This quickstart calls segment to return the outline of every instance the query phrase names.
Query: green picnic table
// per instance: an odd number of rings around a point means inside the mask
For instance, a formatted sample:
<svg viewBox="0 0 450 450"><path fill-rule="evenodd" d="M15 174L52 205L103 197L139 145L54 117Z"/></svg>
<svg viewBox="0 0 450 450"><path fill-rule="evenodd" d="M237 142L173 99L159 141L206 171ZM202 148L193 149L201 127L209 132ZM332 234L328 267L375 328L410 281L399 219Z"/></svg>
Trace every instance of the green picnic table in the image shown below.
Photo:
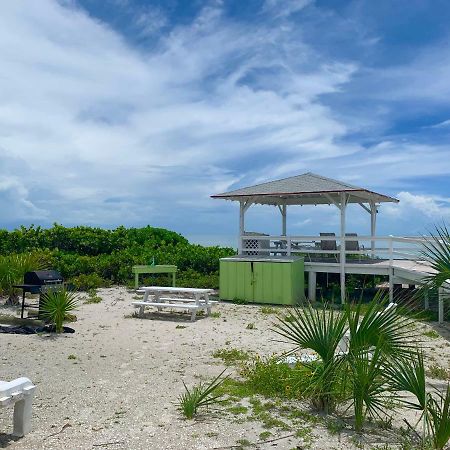
<svg viewBox="0 0 450 450"><path fill-rule="evenodd" d="M135 275L135 288L137 289L139 286L139 274L148 274L163 273L172 274L172 286L175 287L176 279L177 266L173 265L136 265L132 267L132 271Z"/></svg>

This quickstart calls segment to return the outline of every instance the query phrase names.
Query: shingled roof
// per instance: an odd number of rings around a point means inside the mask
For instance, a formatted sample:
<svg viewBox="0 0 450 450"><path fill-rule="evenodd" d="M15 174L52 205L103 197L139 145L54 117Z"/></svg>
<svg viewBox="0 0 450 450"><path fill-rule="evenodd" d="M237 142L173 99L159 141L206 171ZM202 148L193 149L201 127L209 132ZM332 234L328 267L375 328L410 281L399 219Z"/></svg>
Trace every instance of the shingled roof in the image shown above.
<svg viewBox="0 0 450 450"><path fill-rule="evenodd" d="M254 203L269 204L330 204L332 199L338 200L338 196L343 192L349 194L349 203L360 203L370 201L378 203L385 202L398 202L397 199L359 187L308 172L304 174L247 187L220 194L212 195L212 198L231 200L250 200Z"/></svg>

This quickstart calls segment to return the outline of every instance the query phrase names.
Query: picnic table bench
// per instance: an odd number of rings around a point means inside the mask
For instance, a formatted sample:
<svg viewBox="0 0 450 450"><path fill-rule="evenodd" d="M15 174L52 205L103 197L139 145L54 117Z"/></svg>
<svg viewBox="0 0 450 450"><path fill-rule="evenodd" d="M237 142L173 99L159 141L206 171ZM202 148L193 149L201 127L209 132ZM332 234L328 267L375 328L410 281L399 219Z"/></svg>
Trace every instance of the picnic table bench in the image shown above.
<svg viewBox="0 0 450 450"><path fill-rule="evenodd" d="M164 308L175 309L183 309L191 312L191 321L195 321L197 311L205 311L206 315L210 315L212 306L218 301L211 301L208 296L215 291L211 289L172 287L148 286L140 288L135 292L144 294L143 300L132 302L135 307L139 307L139 316L142 317L146 307L156 307L159 312ZM186 294L190 296L189 298L184 298L169 296L163 296L172 294Z"/></svg>

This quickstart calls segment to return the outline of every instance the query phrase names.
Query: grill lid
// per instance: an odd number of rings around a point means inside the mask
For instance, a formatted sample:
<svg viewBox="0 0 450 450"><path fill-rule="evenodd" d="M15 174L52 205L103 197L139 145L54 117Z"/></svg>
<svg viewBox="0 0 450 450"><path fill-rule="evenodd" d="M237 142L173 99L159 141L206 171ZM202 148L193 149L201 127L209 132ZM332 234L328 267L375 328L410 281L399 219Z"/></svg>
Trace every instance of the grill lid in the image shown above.
<svg viewBox="0 0 450 450"><path fill-rule="evenodd" d="M63 282L63 278L59 272L55 270L42 270L40 271L32 271L24 273L24 283L27 284L36 285L55 284Z"/></svg>

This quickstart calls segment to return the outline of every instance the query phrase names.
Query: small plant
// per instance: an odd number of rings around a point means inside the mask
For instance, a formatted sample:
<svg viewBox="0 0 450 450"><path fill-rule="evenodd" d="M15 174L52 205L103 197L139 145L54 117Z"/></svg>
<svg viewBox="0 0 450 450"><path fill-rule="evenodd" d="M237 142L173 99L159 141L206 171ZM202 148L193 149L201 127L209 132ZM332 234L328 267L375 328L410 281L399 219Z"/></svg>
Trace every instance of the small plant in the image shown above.
<svg viewBox="0 0 450 450"><path fill-rule="evenodd" d="M249 323L246 327L246 329L252 330L257 328L255 326L254 324L255 323Z"/></svg>
<svg viewBox="0 0 450 450"><path fill-rule="evenodd" d="M277 314L278 312L278 310L276 308L272 307L264 307L266 306L262 307L261 308L260 310L262 314Z"/></svg>
<svg viewBox="0 0 450 450"><path fill-rule="evenodd" d="M85 300L84 303L87 304L96 304L101 302L102 300L102 298L101 297L97 295L97 293L95 289L90 289L88 292L88 296Z"/></svg>
<svg viewBox="0 0 450 450"><path fill-rule="evenodd" d="M263 441L267 440L268 438L272 436L272 433L269 431L264 431L259 434L259 439Z"/></svg>
<svg viewBox="0 0 450 450"><path fill-rule="evenodd" d="M69 356L68 354L68 359L71 360L75 360L77 359L76 355L72 354L70 354Z"/></svg>
<svg viewBox="0 0 450 450"><path fill-rule="evenodd" d="M429 366L428 370L426 371L426 375L432 378L443 380L450 380L450 370L436 364Z"/></svg>
<svg viewBox="0 0 450 450"><path fill-rule="evenodd" d="M234 303L240 305L247 305L249 302L248 301L244 299L240 299L236 297L231 301Z"/></svg>
<svg viewBox="0 0 450 450"><path fill-rule="evenodd" d="M179 397L179 407L183 414L188 419L193 419L198 412L198 408L207 407L218 402L221 395L216 393L217 390L220 386L228 377L222 377L225 371L224 369L217 377L207 384L201 383L190 390L189 390L183 381L183 385L186 391Z"/></svg>
<svg viewBox="0 0 450 450"><path fill-rule="evenodd" d="M221 313L216 311L217 312L213 312L209 315L213 318L219 318L221 317Z"/></svg>
<svg viewBox="0 0 450 450"><path fill-rule="evenodd" d="M214 358L220 358L227 365L232 365L238 362L246 361L250 358L250 354L248 352L238 349L219 349L214 352L213 355Z"/></svg>
<svg viewBox="0 0 450 450"><path fill-rule="evenodd" d="M439 338L440 337L439 333L438 333L434 330L430 330L423 332L423 335L430 338L435 339Z"/></svg>
<svg viewBox="0 0 450 450"><path fill-rule="evenodd" d="M47 319L55 325L55 329L57 333L61 333L63 330L63 323L65 318L69 313L77 308L78 304L78 300L75 292L63 288L61 289L53 289L43 295L41 309L43 317Z"/></svg>

